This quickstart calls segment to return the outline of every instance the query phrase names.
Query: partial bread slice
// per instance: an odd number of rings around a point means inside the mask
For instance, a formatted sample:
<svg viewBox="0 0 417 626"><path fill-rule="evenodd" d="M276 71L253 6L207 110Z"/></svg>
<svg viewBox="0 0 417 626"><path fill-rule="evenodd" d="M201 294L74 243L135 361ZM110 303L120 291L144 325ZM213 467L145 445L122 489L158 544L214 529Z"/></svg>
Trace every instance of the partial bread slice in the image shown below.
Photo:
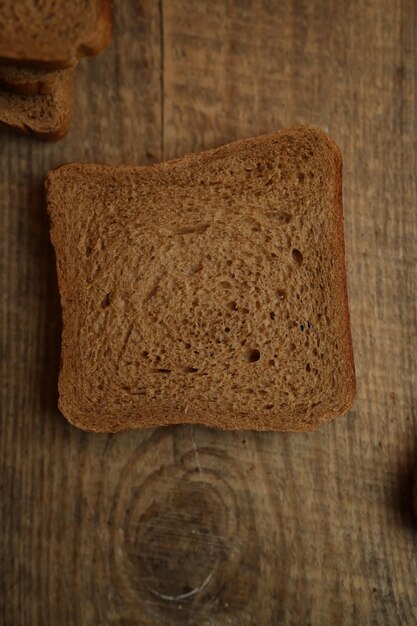
<svg viewBox="0 0 417 626"><path fill-rule="evenodd" d="M35 2L31 0L4 0L0 4L0 60L9 63L56 69L68 68L74 66L78 58L97 54L108 45L111 39L112 23L110 0L74 0L70 2L63 0L42 0Z"/></svg>
<svg viewBox="0 0 417 626"><path fill-rule="evenodd" d="M316 128L300 127L242 141L158 165L109 167L90 164L67 164L49 173L46 183L52 242L55 248L63 314L62 365L59 382L60 408L71 423L86 430L109 431L191 422L220 428L295 431L314 430L324 422L347 411L354 400L355 384L345 273L342 198L342 160L338 148L326 134Z"/></svg>
<svg viewBox="0 0 417 626"><path fill-rule="evenodd" d="M26 134L30 134L45 140L57 140L61 138L68 132L71 120L72 112L73 72L69 72L68 76L61 82L55 92L45 95L19 95L0 88L0 130L7 129L12 129Z"/></svg>
<svg viewBox="0 0 417 626"><path fill-rule="evenodd" d="M0 65L0 86L12 92L27 95L38 94L48 94L54 92L58 87L66 78L73 69L61 70L56 70L36 69L11 65Z"/></svg>

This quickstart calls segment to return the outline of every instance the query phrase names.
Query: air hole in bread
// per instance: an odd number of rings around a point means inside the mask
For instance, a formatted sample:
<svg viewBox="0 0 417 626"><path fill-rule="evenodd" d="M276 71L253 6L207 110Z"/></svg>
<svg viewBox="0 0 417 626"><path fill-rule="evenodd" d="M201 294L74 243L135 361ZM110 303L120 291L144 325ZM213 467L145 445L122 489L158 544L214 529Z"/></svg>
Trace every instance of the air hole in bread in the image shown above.
<svg viewBox="0 0 417 626"><path fill-rule="evenodd" d="M278 289L277 292L278 299L282 300L285 299L286 295L286 291L283 289Z"/></svg>
<svg viewBox="0 0 417 626"><path fill-rule="evenodd" d="M270 318L271 320L275 320L276 316L275 312L273 311L271 311L270 314Z"/></svg>
<svg viewBox="0 0 417 626"><path fill-rule="evenodd" d="M172 233L175 234L181 235L192 234L201 234L205 232L209 228L209 224L196 224L198 225L190 226L185 226L172 229Z"/></svg>
<svg viewBox="0 0 417 626"><path fill-rule="evenodd" d="M248 362L253 363L259 361L261 354L259 350L257 349L249 349L245 351L245 358Z"/></svg>
<svg viewBox="0 0 417 626"><path fill-rule="evenodd" d="M189 268L188 275L190 275L191 276L202 271L203 267L203 264L200 262L199 264Z"/></svg>
<svg viewBox="0 0 417 626"><path fill-rule="evenodd" d="M110 292L108 293L107 293L103 300L101 304L102 308L107 308L111 303L112 297L112 293Z"/></svg>
<svg viewBox="0 0 417 626"><path fill-rule="evenodd" d="M301 266L303 262L303 257L302 253L297 249L295 247L292 251L292 256L294 260L298 266Z"/></svg>
<svg viewBox="0 0 417 626"><path fill-rule="evenodd" d="M194 373L198 372L198 368L190 367L184 367L184 372L189 373Z"/></svg>
<svg viewBox="0 0 417 626"><path fill-rule="evenodd" d="M225 327L225 329L224 329L226 333L230 332L230 328L229 327Z"/></svg>
<svg viewBox="0 0 417 626"><path fill-rule="evenodd" d="M298 181L301 183L303 183L305 179L305 174L303 172L299 172L298 177Z"/></svg>
<svg viewBox="0 0 417 626"><path fill-rule="evenodd" d="M235 301L230 301L227 306L230 310L234 311L238 309L237 304Z"/></svg>
<svg viewBox="0 0 417 626"><path fill-rule="evenodd" d="M269 410L273 409L273 404L269 404L265 406L265 409Z"/></svg>
<svg viewBox="0 0 417 626"><path fill-rule="evenodd" d="M289 224L292 219L292 215L287 212L283 211L278 211L280 212L271 212L267 215L271 218L275 220L274 221L278 222L278 224L283 225Z"/></svg>
<svg viewBox="0 0 417 626"><path fill-rule="evenodd" d="M306 371L309 372L311 372L311 367L310 363L307 363L306 367Z"/></svg>
<svg viewBox="0 0 417 626"><path fill-rule="evenodd" d="M220 283L220 287L221 286L226 289L230 289L232 285L227 281L221 281Z"/></svg>
<svg viewBox="0 0 417 626"><path fill-rule="evenodd" d="M143 350L142 355L144 358L148 358L149 357L149 353L148 351L144 351Z"/></svg>
<svg viewBox="0 0 417 626"><path fill-rule="evenodd" d="M242 308L242 313L245 315L249 314L249 309L245 307Z"/></svg>
<svg viewBox="0 0 417 626"><path fill-rule="evenodd" d="M275 361L274 359L270 359L268 362L268 363L270 366L274 366L275 365Z"/></svg>
<svg viewBox="0 0 417 626"><path fill-rule="evenodd" d="M166 374L170 373L171 371L170 369L162 368L157 368L156 371L157 373L161 373Z"/></svg>
<svg viewBox="0 0 417 626"><path fill-rule="evenodd" d="M184 344L184 346L186 349L190 349L191 348L191 344L187 342Z"/></svg>

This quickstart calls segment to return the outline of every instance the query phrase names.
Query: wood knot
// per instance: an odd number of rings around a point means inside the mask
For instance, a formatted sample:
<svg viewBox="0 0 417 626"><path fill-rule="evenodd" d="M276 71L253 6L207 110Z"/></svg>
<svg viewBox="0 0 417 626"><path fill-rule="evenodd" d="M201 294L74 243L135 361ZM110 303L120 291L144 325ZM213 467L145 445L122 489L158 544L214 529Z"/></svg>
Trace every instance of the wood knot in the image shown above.
<svg viewBox="0 0 417 626"><path fill-rule="evenodd" d="M170 623L183 623L185 610L202 611L220 598L227 607L235 607L237 612L243 611L248 595L235 593L242 586L256 588L258 578L257 571L258 556L250 546L251 540L256 547L256 533L251 504L247 497L248 491L242 487L242 473L232 462L222 459L223 472L219 474L219 459L208 450L198 448L194 438L190 438L188 450L177 465L162 465L135 485L125 477L118 490L118 501L115 506L112 526L116 531L113 548L114 562L112 569L121 603L132 605L130 610L144 609L158 623L167 623L161 612L169 611ZM246 560L250 560L251 568L245 566ZM141 468L147 467L141 459Z"/></svg>

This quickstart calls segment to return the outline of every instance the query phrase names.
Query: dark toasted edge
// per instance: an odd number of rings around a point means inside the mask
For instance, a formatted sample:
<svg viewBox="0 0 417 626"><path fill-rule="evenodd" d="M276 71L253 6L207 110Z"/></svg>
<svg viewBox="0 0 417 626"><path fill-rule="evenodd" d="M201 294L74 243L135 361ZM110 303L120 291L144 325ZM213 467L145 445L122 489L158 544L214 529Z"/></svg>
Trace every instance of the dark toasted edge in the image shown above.
<svg viewBox="0 0 417 626"><path fill-rule="evenodd" d="M329 136L329 135L319 128L311 125L300 125L275 131L253 137L245 138L229 142L213 148L196 152L187 153L181 156L170 159L160 162L145 164L117 164L109 165L97 163L81 162L68 162L49 170L46 179L51 178L61 171L67 170L82 170L86 168L97 169L95 168L112 170L117 168L119 170L128 170L140 168L162 170L178 163L193 163L198 160L209 161L213 156L222 155L228 156L231 150L239 149L243 145L249 146L263 140L266 140L293 132L311 132L324 139L326 143L335 153L335 158L342 160L341 154L337 145ZM340 179L340 191L342 188L342 182Z"/></svg>
<svg viewBox="0 0 417 626"><path fill-rule="evenodd" d="M319 429L321 425L347 413L353 404L356 391L356 382L350 324L345 255L343 200L342 188L343 182L342 176L343 164L341 153L336 143L322 130L313 126L307 126L303 125L247 139L238 140L209 150L189 154L160 163L140 166L131 165L111 166L83 163L73 163L61 165L49 171L45 183L47 194L53 178L63 170L81 170L87 167L113 170L114 168L128 170L140 168L164 168L175 163L194 162L199 159L205 159L209 160L212 156L233 151L240 148L242 144L249 145L278 135L296 131L313 133L323 141L331 151L334 157L336 170L335 177L335 199L338 209L337 231L338 239L336 249L338 253L341 273L343 300L340 304L343 308L345 334L344 338L346 353L348 358L350 386L345 391L345 400L339 409L326 413L314 422L301 424L292 428L266 427L255 422L248 426L242 423L239 429L246 430L277 432L311 432ZM82 418L73 414L73 410L63 406L62 392L65 385L60 372L59 385L59 391L60 395L59 406L62 413L71 424L83 430L90 432L116 432L135 429L139 427L126 424L110 426L99 428L94 424L83 422ZM237 430L234 426L219 424L208 417L204 422L188 420L185 415L180 418L174 417L165 424L159 419L148 419L140 428L150 428L164 425L176 424L195 423L222 430ZM58 273L60 291L64 286ZM52 220L50 208L48 203L48 211Z"/></svg>
<svg viewBox="0 0 417 626"><path fill-rule="evenodd" d="M414 470L413 476L412 495L412 505L413 511L416 517L417 517L417 465Z"/></svg>
<svg viewBox="0 0 417 626"><path fill-rule="evenodd" d="M61 58L55 61L50 59L46 60L41 58L36 59L24 57L18 57L12 56L8 57L0 54L0 62L2 65L13 66L38 70L43 70L50 71L70 69L74 67L78 59L76 55L72 55L64 58Z"/></svg>
<svg viewBox="0 0 417 626"><path fill-rule="evenodd" d="M335 156L338 173L336 180L337 186L335 191L338 205L340 218L338 222L339 246L340 263L343 270L342 275L343 303L345 319L345 346L350 367L350 385L345 405L341 409L341 415L347 413L353 405L356 393L356 377L351 329L347 276L345 241L344 215L343 202L343 159L339 149L330 137L326 135L327 140L331 142L336 149Z"/></svg>
<svg viewBox="0 0 417 626"><path fill-rule="evenodd" d="M99 14L99 18L97 21L97 28L94 34L90 40L82 43L77 50L76 55L77 59L87 56L94 56L98 54L108 46L112 40L113 24L112 6L111 0L98 0L98 4L100 5Z"/></svg>
<svg viewBox="0 0 417 626"><path fill-rule="evenodd" d="M344 320L344 342L349 370L348 372L350 381L349 387L345 391L345 401L338 410L333 411L323 415L316 427L312 429L315 430L325 423L344 415L350 410L353 405L356 393L356 379L351 330L349 305L346 264L344 224L343 193L343 160L341 152L339 148L332 138L326 133L320 129L310 125L309 129L313 129L316 133L327 145L331 150L333 154L335 163L336 171L334 192L338 211L337 230L338 241L336 248L339 259L343 298L341 303ZM300 125L300 129L305 127Z"/></svg>
<svg viewBox="0 0 417 626"><path fill-rule="evenodd" d="M0 132L15 132L22 135L31 136L41 140L50 142L56 141L64 137L68 133L69 127L64 126L55 132L49 133L40 133L35 131L27 125L23 128L20 126L12 124L8 124L4 122L0 121Z"/></svg>
<svg viewBox="0 0 417 626"><path fill-rule="evenodd" d="M237 427L231 425L227 426L218 423L214 420L198 421L184 418L172 419L170 421L154 420L148 420L139 426L134 426L126 424L119 424L102 428L97 427L94 423L90 424L83 422L80 418L75 418L65 409L58 402L58 408L67 421L73 426L85 432L94 433L119 433L128 431L141 430L163 427L182 425L190 425L203 426L207 428L224 431L269 432L294 433L313 433L319 429L322 424L307 425L297 428L273 428L263 427L255 422L249 426L242 424Z"/></svg>

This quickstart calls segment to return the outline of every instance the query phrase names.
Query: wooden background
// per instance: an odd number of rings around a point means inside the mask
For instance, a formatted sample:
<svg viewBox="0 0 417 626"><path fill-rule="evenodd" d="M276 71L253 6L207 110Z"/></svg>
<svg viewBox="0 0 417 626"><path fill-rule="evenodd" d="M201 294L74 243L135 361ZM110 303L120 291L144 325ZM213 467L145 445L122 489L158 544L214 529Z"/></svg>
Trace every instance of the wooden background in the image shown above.
<svg viewBox="0 0 417 626"><path fill-rule="evenodd" d="M417 622L417 523L411 511L412 470L417 461L417 258L416 1L404 0L116 0L114 42L99 58L83 61L78 68L73 126L68 138L52 146L10 134L0 138L0 307L1 315L0 622L2 626L140 626L411 625ZM68 425L55 406L59 355L60 311L42 187L47 169L68 161L147 163L298 123L311 122L329 131L341 147L345 161L344 181L348 274L358 389L354 411L313 434L225 433L189 426L105 435L86 434Z"/></svg>

